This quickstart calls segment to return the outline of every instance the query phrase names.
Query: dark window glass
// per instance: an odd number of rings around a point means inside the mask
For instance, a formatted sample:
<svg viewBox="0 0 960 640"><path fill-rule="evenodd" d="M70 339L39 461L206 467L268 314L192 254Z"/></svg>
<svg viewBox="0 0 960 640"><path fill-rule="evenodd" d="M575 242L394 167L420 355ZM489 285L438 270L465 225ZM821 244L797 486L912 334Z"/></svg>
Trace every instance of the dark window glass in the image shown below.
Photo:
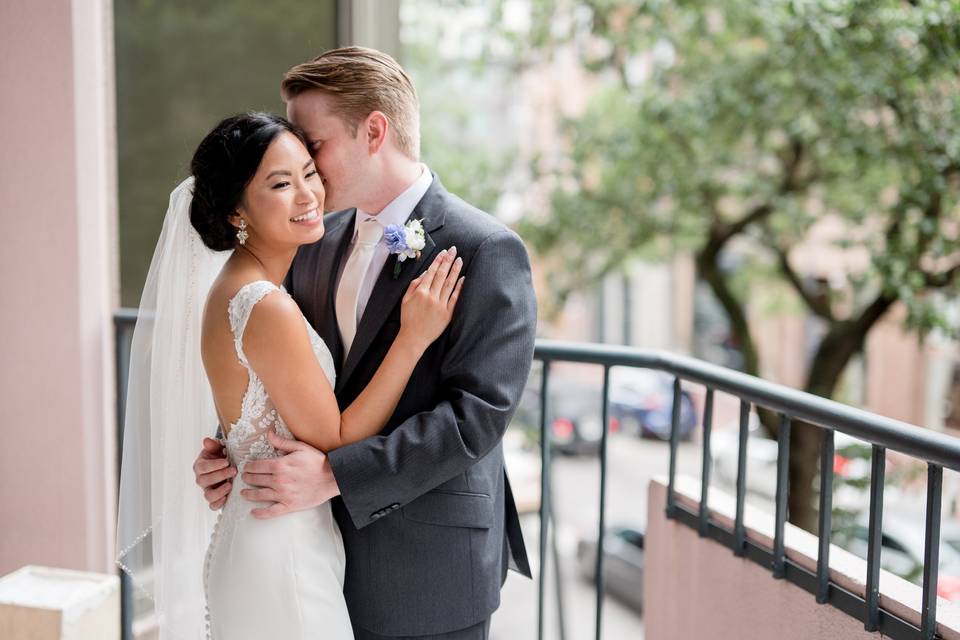
<svg viewBox="0 0 960 640"><path fill-rule="evenodd" d="M282 75L288 68L336 45L336 0L270 0L232 0L228 2L197 2L193 0L114 0L115 13L120 265L123 306L137 306L171 190L186 176L190 158L201 138L224 116L251 109L285 113L278 89Z"/></svg>

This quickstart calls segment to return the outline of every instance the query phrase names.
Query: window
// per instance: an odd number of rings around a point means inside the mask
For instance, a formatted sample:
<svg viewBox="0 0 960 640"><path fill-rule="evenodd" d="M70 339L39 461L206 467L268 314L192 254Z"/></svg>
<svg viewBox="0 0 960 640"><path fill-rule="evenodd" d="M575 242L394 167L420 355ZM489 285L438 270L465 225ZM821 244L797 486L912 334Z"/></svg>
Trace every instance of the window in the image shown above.
<svg viewBox="0 0 960 640"><path fill-rule="evenodd" d="M336 45L336 1L305 2L297 0L236 0L226 3L193 2L189 0L115 0L114 9L115 24L120 261L123 306L137 306L171 191L187 174L192 153L199 141L222 118L246 110L285 111L278 92L282 74L290 67Z"/></svg>

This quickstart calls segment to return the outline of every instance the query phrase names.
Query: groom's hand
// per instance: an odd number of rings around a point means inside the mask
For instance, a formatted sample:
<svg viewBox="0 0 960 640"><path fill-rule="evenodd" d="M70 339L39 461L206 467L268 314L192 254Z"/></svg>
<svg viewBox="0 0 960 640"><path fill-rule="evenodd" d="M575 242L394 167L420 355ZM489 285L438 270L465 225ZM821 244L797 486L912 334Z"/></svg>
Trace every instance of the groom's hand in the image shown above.
<svg viewBox="0 0 960 640"><path fill-rule="evenodd" d="M236 469L230 465L225 455L221 443L211 438L204 438L202 450L196 459L193 466L197 484L204 490L204 496L212 510L219 510L225 503L232 486L232 479L236 474Z"/></svg>
<svg viewBox="0 0 960 640"><path fill-rule="evenodd" d="M267 519L291 512L305 510L321 505L340 493L329 463L325 454L307 444L279 436L271 429L267 434L270 444L286 455L278 458L252 460L246 464L242 478L251 488L240 491L244 498L254 502L273 502L270 506L253 509L250 514L259 519Z"/></svg>

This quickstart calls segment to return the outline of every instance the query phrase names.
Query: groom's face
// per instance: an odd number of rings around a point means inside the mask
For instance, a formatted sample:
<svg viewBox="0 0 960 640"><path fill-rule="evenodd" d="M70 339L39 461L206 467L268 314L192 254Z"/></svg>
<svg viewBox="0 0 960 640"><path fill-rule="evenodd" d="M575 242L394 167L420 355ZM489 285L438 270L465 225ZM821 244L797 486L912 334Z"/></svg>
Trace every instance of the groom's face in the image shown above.
<svg viewBox="0 0 960 640"><path fill-rule="evenodd" d="M333 98L319 90L311 90L291 98L287 103L287 115L290 120L303 129L310 144L310 149L326 190L325 210L336 211L362 205L363 190L362 185L368 183L367 174L369 170L369 152L363 136L340 117L333 113Z"/></svg>

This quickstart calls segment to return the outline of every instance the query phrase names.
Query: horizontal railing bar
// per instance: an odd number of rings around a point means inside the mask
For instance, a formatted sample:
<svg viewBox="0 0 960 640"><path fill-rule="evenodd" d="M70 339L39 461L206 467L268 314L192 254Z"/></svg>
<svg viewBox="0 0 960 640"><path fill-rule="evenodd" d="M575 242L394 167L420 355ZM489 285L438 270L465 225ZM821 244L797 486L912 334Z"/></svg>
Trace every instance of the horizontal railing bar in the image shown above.
<svg viewBox="0 0 960 640"><path fill-rule="evenodd" d="M534 358L545 361L558 361L632 367L660 370L689 381L731 394L755 404L825 428L837 430L862 439L951 469L960 470L960 440L935 431L861 410L844 404L695 359L662 351L613 346L538 340Z"/></svg>
<svg viewBox="0 0 960 640"><path fill-rule="evenodd" d="M138 315L138 309L125 307L115 311L113 315L115 325L119 327L126 325L132 326L135 325Z"/></svg>
<svg viewBox="0 0 960 640"><path fill-rule="evenodd" d="M916 640L921 632L918 627L881 608L879 612L879 630L883 636L895 640ZM866 608L866 604L863 598L832 583L827 602L848 615L857 619L863 619ZM784 579L816 596L818 588L817 574L786 558L784 566ZM745 542L745 557L762 567L767 568L771 565L773 558L771 551L748 538ZM697 532L699 524L699 512L679 502L675 506L675 520ZM719 525L714 517L709 523L707 537L727 547L733 544L733 532Z"/></svg>
<svg viewBox="0 0 960 640"><path fill-rule="evenodd" d="M538 360L634 367L664 371L677 377L735 395L741 399L825 428L837 430L878 445L956 470L960 470L960 440L935 431L852 407L838 402L699 360L663 351L609 345L537 340L534 357ZM115 322L119 325L136 322L137 309L121 308L114 313Z"/></svg>

